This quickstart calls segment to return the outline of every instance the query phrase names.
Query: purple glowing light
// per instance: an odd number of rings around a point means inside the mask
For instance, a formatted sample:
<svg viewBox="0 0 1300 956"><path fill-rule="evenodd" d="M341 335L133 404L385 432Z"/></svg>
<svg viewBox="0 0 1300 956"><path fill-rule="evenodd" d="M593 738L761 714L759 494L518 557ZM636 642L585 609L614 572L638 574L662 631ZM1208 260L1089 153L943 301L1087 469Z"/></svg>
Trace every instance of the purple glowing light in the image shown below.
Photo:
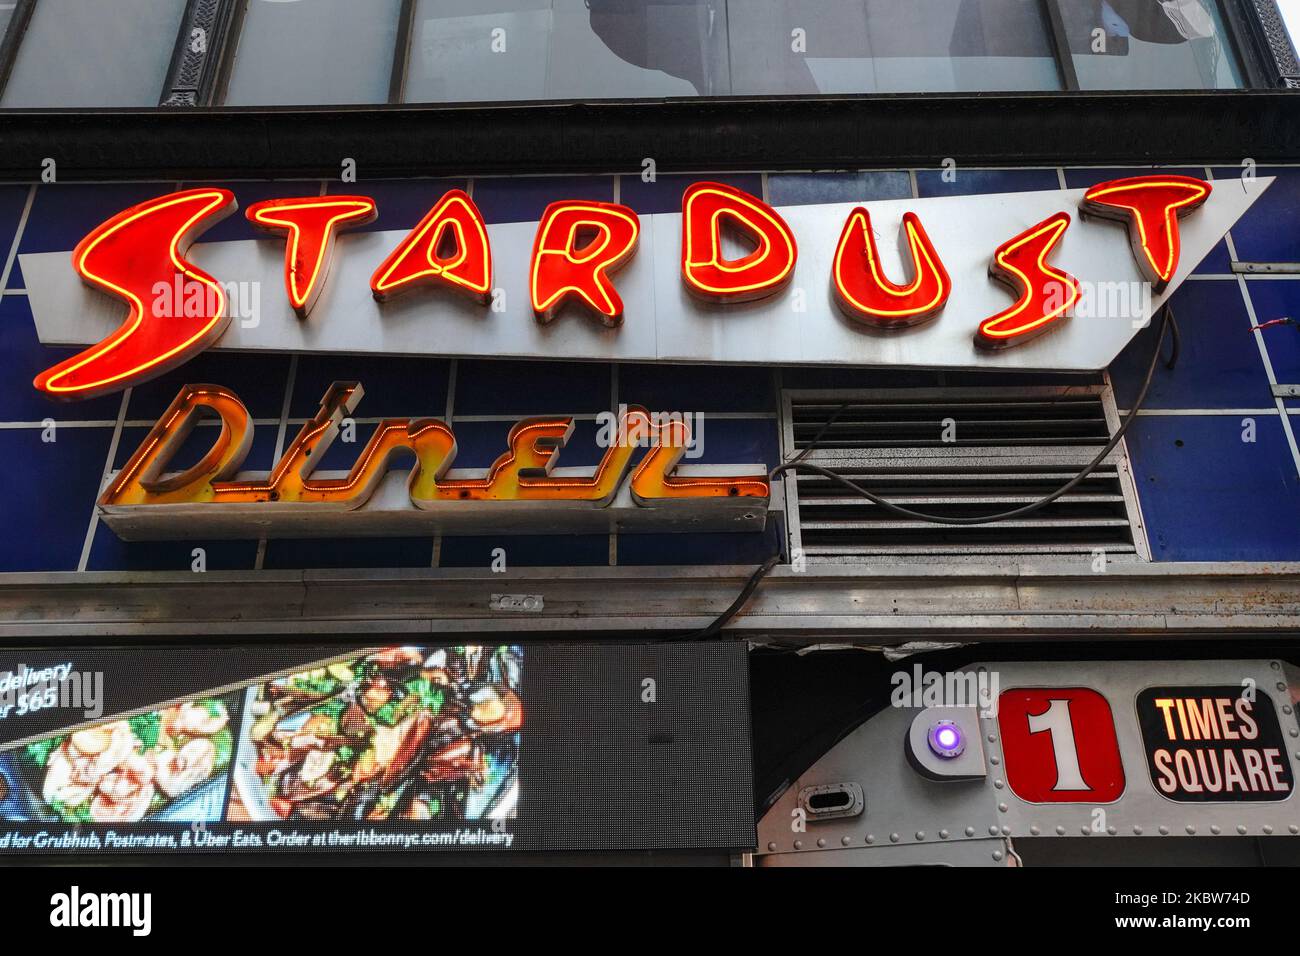
<svg viewBox="0 0 1300 956"><path fill-rule="evenodd" d="M928 735L928 742L931 750L938 756L944 758L954 758L958 756L964 751L965 745L964 736L958 726L953 722L944 720L936 722L930 729Z"/></svg>

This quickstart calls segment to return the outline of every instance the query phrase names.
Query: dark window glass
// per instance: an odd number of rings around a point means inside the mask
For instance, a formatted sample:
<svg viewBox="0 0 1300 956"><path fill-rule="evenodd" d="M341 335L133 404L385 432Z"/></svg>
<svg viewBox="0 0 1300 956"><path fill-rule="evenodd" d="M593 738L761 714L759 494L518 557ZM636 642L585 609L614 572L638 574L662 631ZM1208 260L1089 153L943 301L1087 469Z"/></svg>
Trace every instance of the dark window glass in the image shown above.
<svg viewBox="0 0 1300 956"><path fill-rule="evenodd" d="M729 0L733 92L780 94L1024 90L1058 89L1060 83L1040 0Z"/></svg>
<svg viewBox="0 0 1300 956"><path fill-rule="evenodd" d="M224 102L229 105L306 105L383 103L387 101L397 29L400 0L249 0Z"/></svg>
<svg viewBox="0 0 1300 956"><path fill-rule="evenodd" d="M186 0L39 0L32 14L0 103L4 107L135 107L157 106L177 35ZM4 14L6 20L12 16L13 3Z"/></svg>
<svg viewBox="0 0 1300 956"><path fill-rule="evenodd" d="M405 92L408 102L438 102L601 97L607 98L715 95L727 92L726 0L417 0Z"/></svg>
<svg viewBox="0 0 1300 956"><path fill-rule="evenodd" d="M1071 55L1082 89L1198 89L1235 88L1244 85L1216 0L1059 0Z"/></svg>

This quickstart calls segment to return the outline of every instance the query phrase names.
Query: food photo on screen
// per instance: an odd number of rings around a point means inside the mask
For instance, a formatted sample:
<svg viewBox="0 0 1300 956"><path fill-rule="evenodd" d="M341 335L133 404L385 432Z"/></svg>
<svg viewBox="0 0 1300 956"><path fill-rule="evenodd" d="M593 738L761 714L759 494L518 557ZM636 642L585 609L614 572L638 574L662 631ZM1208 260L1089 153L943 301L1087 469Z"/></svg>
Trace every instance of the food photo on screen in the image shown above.
<svg viewBox="0 0 1300 956"><path fill-rule="evenodd" d="M0 818L10 821L102 825L142 822L211 822L221 820L234 744L233 728L237 720L242 693L199 698L32 742L0 754Z"/></svg>
<svg viewBox="0 0 1300 956"><path fill-rule="evenodd" d="M393 647L360 658L332 663L248 688L227 821L457 822L514 818L518 802L520 733L525 718L520 691L524 651L518 646L465 646L438 648Z"/></svg>

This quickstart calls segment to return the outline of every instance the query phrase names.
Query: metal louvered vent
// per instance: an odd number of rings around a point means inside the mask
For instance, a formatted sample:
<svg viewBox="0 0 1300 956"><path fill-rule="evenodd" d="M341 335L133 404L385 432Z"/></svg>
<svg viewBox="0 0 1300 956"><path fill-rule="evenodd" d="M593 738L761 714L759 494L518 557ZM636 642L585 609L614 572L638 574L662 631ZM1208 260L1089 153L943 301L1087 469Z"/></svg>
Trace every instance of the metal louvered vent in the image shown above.
<svg viewBox="0 0 1300 956"><path fill-rule="evenodd" d="M1096 386L788 391L784 392L784 459L815 445L803 460L829 468L885 498L916 511L947 516L977 516L1006 511L1037 500L1069 481L1100 451L1119 423L1108 387ZM1092 474L1068 494L1040 510L1020 518L979 525L943 525L895 516L825 476L787 473L785 480L792 545L809 563L861 563L874 556L912 556L917 559L955 556L1106 553L1107 559L1146 556L1124 445L1122 441Z"/></svg>

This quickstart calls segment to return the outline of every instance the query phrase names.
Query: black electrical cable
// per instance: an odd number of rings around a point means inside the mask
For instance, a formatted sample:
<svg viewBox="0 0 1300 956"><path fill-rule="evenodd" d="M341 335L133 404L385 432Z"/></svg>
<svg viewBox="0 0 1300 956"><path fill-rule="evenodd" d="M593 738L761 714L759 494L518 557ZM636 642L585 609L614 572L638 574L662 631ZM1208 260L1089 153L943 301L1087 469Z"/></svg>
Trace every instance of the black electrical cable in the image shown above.
<svg viewBox="0 0 1300 956"><path fill-rule="evenodd" d="M1172 336L1170 357L1165 364L1167 369L1173 370L1177 363L1181 349L1181 335L1171 305L1165 304L1164 309Z"/></svg>
<svg viewBox="0 0 1300 956"><path fill-rule="evenodd" d="M1141 387L1127 415L1099 454L1068 482L1047 496L1022 507L993 515L958 518L928 514L901 507L871 492L852 481L828 469L801 460L817 447L821 439L844 411L851 407L851 403L843 403L828 419L811 442L789 461L775 467L769 474L769 481L786 472L806 472L820 475L839 483L888 511L907 518L948 525L971 525L991 523L1029 514L1046 506L1066 494L1089 476L1105 459L1121 440L1144 403L1161 356L1166 333L1174 323L1171 307L1167 303L1162 310L1162 319L1150 362ZM764 578L781 559L780 548L752 573L734 602L706 627L670 640L703 640L714 636L739 613ZM1175 326L1175 348L1166 366L1172 369L1178 358L1177 331Z"/></svg>

